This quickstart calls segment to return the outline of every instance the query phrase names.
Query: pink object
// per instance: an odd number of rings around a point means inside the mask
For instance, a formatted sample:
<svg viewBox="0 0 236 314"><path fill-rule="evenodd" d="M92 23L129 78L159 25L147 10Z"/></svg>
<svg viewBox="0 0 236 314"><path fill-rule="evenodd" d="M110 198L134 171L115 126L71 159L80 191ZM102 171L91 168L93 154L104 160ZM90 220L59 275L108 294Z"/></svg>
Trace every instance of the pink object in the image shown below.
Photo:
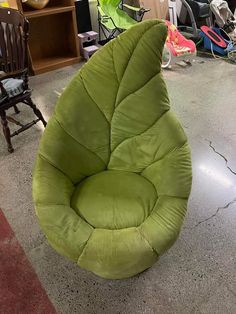
<svg viewBox="0 0 236 314"><path fill-rule="evenodd" d="M168 33L166 41L166 45L169 50L174 57L177 57L185 55L195 54L196 52L196 48L195 43L191 40L186 39L182 34L178 31L176 26L168 21L165 21L165 23L168 28Z"/></svg>

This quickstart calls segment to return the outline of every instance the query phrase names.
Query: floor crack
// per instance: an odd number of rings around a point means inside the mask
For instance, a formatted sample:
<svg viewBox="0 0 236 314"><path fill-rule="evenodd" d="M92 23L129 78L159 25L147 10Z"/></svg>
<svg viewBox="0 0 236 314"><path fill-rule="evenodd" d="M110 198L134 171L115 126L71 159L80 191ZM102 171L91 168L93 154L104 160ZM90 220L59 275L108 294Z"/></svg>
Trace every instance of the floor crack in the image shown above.
<svg viewBox="0 0 236 314"><path fill-rule="evenodd" d="M236 196L234 199L229 202L224 206L222 207L218 207L215 213L213 214L207 218L203 220L198 222L194 227L198 227L201 224L215 217L220 211L228 208L233 204L236 202Z"/></svg>
<svg viewBox="0 0 236 314"><path fill-rule="evenodd" d="M213 151L224 159L226 166L229 170L229 171L235 175L236 175L236 173L233 169L232 171L232 168L228 166L228 161L226 157L222 154L220 152L216 151L215 147L212 145L212 141L206 139L206 140L209 144L209 146Z"/></svg>
<svg viewBox="0 0 236 314"><path fill-rule="evenodd" d="M220 211L228 208L233 204L236 202L236 196L234 199L229 202L224 206L220 207L218 207L214 214L213 214L207 218L198 222L194 227L194 228L199 226L201 224L217 216ZM209 144L209 147L218 155L224 159L226 166L231 173L235 175L236 175L236 172L231 169L228 165L228 161L226 157L222 154L220 152L216 151L215 147L212 145L212 141L205 139Z"/></svg>

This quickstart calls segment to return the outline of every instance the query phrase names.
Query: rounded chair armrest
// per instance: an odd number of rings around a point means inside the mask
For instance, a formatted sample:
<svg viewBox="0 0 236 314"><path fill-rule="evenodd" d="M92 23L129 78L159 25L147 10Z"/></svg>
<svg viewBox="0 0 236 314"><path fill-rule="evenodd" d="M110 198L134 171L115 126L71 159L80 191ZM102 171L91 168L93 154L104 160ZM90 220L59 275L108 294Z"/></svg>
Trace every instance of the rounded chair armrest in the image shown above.
<svg viewBox="0 0 236 314"><path fill-rule="evenodd" d="M74 186L70 179L41 156L38 156L34 169L33 184L33 196L36 209L36 213L39 219L41 227L45 233L47 238L50 243L58 252L72 260L77 261L83 250L89 238L93 231L93 227L83 220L70 206L70 200L74 190Z"/></svg>
<svg viewBox="0 0 236 314"><path fill-rule="evenodd" d="M150 11L151 10L150 8L138 7L134 7L127 4L123 4L122 7L124 7L130 10L135 12L139 15L141 16L145 14L145 13Z"/></svg>

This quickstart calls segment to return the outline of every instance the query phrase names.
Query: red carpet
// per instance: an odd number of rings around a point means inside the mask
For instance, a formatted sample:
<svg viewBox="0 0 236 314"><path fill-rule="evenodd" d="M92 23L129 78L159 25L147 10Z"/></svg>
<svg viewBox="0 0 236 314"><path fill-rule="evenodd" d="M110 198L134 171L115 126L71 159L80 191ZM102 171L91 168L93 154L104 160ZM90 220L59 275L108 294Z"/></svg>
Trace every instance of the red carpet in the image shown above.
<svg viewBox="0 0 236 314"><path fill-rule="evenodd" d="M0 210L0 313L9 314L16 314L20 313L25 314L55 314L56 311L49 299L38 278L37 275L32 267L23 250L16 238L15 235L1 209Z"/></svg>

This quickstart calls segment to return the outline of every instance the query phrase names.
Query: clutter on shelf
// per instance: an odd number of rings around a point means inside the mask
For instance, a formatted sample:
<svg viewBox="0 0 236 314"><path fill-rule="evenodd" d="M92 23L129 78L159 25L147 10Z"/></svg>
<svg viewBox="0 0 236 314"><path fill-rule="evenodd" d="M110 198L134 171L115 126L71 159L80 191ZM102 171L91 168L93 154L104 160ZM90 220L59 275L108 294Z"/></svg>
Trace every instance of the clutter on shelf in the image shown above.
<svg viewBox="0 0 236 314"><path fill-rule="evenodd" d="M44 9L42 8L46 7L50 0L22 0L22 3L25 3L31 7L35 9Z"/></svg>

